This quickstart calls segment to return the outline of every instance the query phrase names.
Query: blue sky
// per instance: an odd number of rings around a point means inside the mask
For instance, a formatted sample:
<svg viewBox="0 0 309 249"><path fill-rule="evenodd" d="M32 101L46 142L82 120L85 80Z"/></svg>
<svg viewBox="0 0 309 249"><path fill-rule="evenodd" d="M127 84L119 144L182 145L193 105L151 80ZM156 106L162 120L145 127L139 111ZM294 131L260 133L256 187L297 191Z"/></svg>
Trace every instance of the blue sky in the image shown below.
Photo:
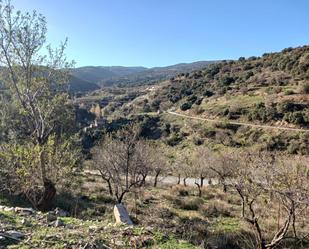
<svg viewBox="0 0 309 249"><path fill-rule="evenodd" d="M260 55L266 52L279 51L286 47L292 47L309 44L309 0L50 0L11 0L16 8L22 10L36 10L46 16L48 23L48 39L50 43L56 45L67 37L69 38L68 57L75 60L78 66L93 65L102 65L145 66L149 67L169 65L184 62L189 62L201 60L232 59L242 56Z"/></svg>

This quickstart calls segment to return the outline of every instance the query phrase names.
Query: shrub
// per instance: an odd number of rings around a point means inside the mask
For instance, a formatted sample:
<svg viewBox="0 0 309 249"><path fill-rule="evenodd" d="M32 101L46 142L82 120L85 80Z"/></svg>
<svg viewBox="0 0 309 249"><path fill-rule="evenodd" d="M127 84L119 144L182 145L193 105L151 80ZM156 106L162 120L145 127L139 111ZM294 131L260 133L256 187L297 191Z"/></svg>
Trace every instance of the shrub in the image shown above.
<svg viewBox="0 0 309 249"><path fill-rule="evenodd" d="M207 217L217 217L222 216L229 217L231 216L230 209L230 205L229 205L222 201L216 200L211 202L210 202L202 206L201 207L201 212Z"/></svg>
<svg viewBox="0 0 309 249"><path fill-rule="evenodd" d="M204 93L204 96L209 97L213 96L214 94L212 91L208 90L207 89Z"/></svg>
<svg viewBox="0 0 309 249"><path fill-rule="evenodd" d="M175 205L179 208L185 210L192 210L197 211L204 202L202 198L193 198L187 197L183 199L178 198L174 199L174 205Z"/></svg>
<svg viewBox="0 0 309 249"><path fill-rule="evenodd" d="M289 89L288 89L284 91L284 95L293 95L294 93L294 91Z"/></svg>
<svg viewBox="0 0 309 249"><path fill-rule="evenodd" d="M300 88L300 92L304 94L309 94L309 83L307 82L305 83L303 83Z"/></svg>
<svg viewBox="0 0 309 249"><path fill-rule="evenodd" d="M185 111L191 108L192 106L192 104L188 102L186 102L182 104L180 108L182 111Z"/></svg>
<svg viewBox="0 0 309 249"><path fill-rule="evenodd" d="M183 138L178 134L177 133L173 133L166 141L167 145L171 146L175 146L181 142Z"/></svg>
<svg viewBox="0 0 309 249"><path fill-rule="evenodd" d="M175 186L171 189L171 193L178 196L189 196L189 191L183 186Z"/></svg>
<svg viewBox="0 0 309 249"><path fill-rule="evenodd" d="M233 83L234 81L235 83L235 79L233 77L229 76L223 76L220 81L221 84L225 86L227 86Z"/></svg>

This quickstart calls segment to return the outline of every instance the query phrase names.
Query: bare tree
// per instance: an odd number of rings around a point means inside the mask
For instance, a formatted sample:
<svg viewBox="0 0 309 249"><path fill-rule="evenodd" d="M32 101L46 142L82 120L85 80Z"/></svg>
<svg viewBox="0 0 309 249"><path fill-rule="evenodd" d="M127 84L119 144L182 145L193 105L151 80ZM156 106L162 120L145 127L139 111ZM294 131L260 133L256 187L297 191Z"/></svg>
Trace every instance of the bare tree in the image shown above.
<svg viewBox="0 0 309 249"><path fill-rule="evenodd" d="M246 152L244 155L242 152L238 158L239 165L237 167L235 177L231 179L238 193L242 200L242 216L254 229L256 236L257 244L260 249L274 248L285 239L292 224L294 235L296 236L295 220L300 210L307 208L309 203L308 186L308 178L307 173L309 168L294 158L294 163L285 157L275 158L273 154ZM277 202L286 209L279 215L283 220L283 222L278 221L278 228L270 241L267 241L265 236L261 227L261 218L259 219L261 211L270 213L266 203L274 203Z"/></svg>
<svg viewBox="0 0 309 249"><path fill-rule="evenodd" d="M107 183L109 187L109 191L115 198L118 203L122 203L125 194L138 187L142 184L145 179L145 174L144 163L140 161L143 143L138 140L139 134L139 129L135 126L131 125L113 134L106 135L103 139L100 145L93 150L94 168L100 171L102 177Z"/></svg>
<svg viewBox="0 0 309 249"><path fill-rule="evenodd" d="M215 156L215 152L205 147L199 147L196 151L193 156L193 168L194 176L198 178L200 182L196 181L195 182L196 187L197 186L199 195L201 198L202 194L202 189L204 185L204 181L207 177L209 181L216 176L215 172L210 168L212 167L216 167L214 166L215 160L214 162Z"/></svg>
<svg viewBox="0 0 309 249"><path fill-rule="evenodd" d="M227 188L229 184L229 179L233 178L234 174L235 170L234 172L236 162L234 158L232 153L228 151L222 151L214 154L211 162L208 167L216 176L218 179L219 184L221 184L224 192L227 192Z"/></svg>

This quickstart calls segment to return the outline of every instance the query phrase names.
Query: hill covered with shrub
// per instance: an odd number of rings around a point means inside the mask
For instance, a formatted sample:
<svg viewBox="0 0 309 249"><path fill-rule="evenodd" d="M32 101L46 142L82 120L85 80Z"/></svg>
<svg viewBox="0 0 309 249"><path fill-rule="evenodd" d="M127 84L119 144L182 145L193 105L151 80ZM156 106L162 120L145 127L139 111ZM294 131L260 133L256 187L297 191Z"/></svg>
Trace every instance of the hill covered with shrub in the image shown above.
<svg viewBox="0 0 309 249"><path fill-rule="evenodd" d="M159 103L163 106L180 108L180 110L208 117L242 120L260 123L275 123L288 126L293 125L308 127L309 123L309 46L295 48L288 48L278 53L266 53L259 57L253 57L247 58L241 57L236 61L224 61L220 63L210 65L206 69L195 71L191 73L181 74L171 79L167 85L158 91L153 101L159 109Z"/></svg>

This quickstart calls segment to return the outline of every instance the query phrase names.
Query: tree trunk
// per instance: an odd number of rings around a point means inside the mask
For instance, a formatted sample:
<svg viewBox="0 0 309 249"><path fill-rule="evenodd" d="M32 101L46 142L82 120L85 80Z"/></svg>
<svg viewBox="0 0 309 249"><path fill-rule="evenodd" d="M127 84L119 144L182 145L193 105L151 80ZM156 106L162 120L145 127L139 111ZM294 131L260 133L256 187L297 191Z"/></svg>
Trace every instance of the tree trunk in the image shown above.
<svg viewBox="0 0 309 249"><path fill-rule="evenodd" d="M179 173L178 177L178 181L177 183L179 186L181 179L181 175Z"/></svg>
<svg viewBox="0 0 309 249"><path fill-rule="evenodd" d="M199 193L198 191L198 196L201 197L202 197L202 189L201 185L196 182L194 183L197 185L198 189Z"/></svg>
<svg viewBox="0 0 309 249"><path fill-rule="evenodd" d="M221 178L221 183L223 186L223 192L226 193L227 191L227 184L225 183L225 179L223 178Z"/></svg>
<svg viewBox="0 0 309 249"><path fill-rule="evenodd" d="M107 181L108 187L109 192L110 196L113 196L113 191L110 179L105 180Z"/></svg>
<svg viewBox="0 0 309 249"><path fill-rule="evenodd" d="M203 188L204 180L206 178L201 175L200 178L200 187Z"/></svg>
<svg viewBox="0 0 309 249"><path fill-rule="evenodd" d="M52 204L52 202L56 194L56 189L54 183L50 180L46 178L43 181L44 187L44 191L40 200L38 203L37 208L41 211L46 211L50 209Z"/></svg>
<svg viewBox="0 0 309 249"><path fill-rule="evenodd" d="M245 196L244 196L241 188L237 186L235 186L235 188L241 198L242 202L242 206L241 215L242 218L245 218Z"/></svg>
<svg viewBox="0 0 309 249"><path fill-rule="evenodd" d="M146 179L147 175L142 175L142 178L139 184L139 187L145 186L146 184Z"/></svg>
<svg viewBox="0 0 309 249"><path fill-rule="evenodd" d="M43 193L38 203L37 204L37 208L42 211L46 211L51 207L52 203L53 200L56 194L56 189L55 185L51 180L47 178L46 173L46 166L45 168L46 163L45 152L43 148L42 151L40 153L40 165L41 175L43 183L43 189L44 187Z"/></svg>
<svg viewBox="0 0 309 249"><path fill-rule="evenodd" d="M157 171L155 175L154 182L154 187L157 187L158 179L160 172L161 171Z"/></svg>
<svg viewBox="0 0 309 249"><path fill-rule="evenodd" d="M184 186L187 186L186 181L187 178L185 177L184 176L183 181Z"/></svg>
<svg viewBox="0 0 309 249"><path fill-rule="evenodd" d="M117 203L120 204L121 204L125 194L127 193L127 191L123 191L125 192L122 192L120 196L117 196Z"/></svg>

